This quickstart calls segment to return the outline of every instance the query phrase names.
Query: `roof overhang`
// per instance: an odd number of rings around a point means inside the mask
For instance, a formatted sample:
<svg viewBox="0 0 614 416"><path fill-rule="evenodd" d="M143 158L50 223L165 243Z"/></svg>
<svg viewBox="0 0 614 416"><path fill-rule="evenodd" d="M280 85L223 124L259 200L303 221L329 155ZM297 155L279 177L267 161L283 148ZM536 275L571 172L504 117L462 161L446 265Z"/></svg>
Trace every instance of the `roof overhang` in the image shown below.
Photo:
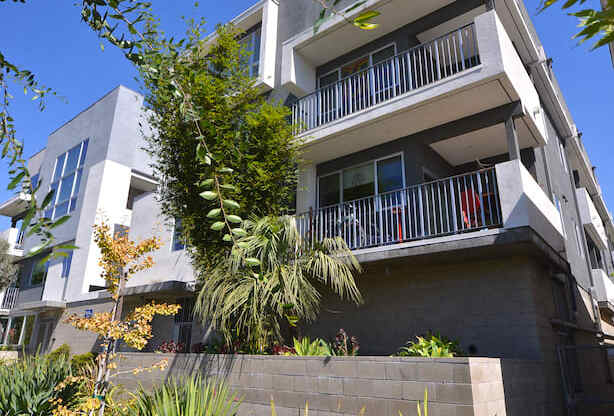
<svg viewBox="0 0 614 416"><path fill-rule="evenodd" d="M132 296L150 294L182 294L195 292L194 282L188 282L171 280L167 281L130 287L128 287L121 293L125 296Z"/></svg>
<svg viewBox="0 0 614 416"><path fill-rule="evenodd" d="M11 198L0 205L0 215L11 217L15 217L23 213L27 210L31 196L23 192L21 192Z"/></svg>
<svg viewBox="0 0 614 416"><path fill-rule="evenodd" d="M21 312L30 311L36 311L40 312L43 311L62 310L66 308L66 302L46 300L38 301L23 303L19 304L14 310L13 308L13 314Z"/></svg>

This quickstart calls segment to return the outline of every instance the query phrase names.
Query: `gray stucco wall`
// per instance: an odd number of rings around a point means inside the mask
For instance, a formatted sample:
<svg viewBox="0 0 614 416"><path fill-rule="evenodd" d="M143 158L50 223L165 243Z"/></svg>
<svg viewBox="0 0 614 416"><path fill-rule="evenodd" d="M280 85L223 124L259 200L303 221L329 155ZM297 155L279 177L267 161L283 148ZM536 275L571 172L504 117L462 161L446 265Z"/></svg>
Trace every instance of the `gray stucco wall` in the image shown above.
<svg viewBox="0 0 614 416"><path fill-rule="evenodd" d="M556 194L561 203L566 237L565 250L564 254L571 266L571 270L578 282L584 289L588 289L592 286L587 263L586 245L584 239L584 229L580 219L576 203L576 191L570 175L571 164L567 158L567 172L562 162L559 145L562 141L547 114L545 117L548 136L548 144L541 149L536 149L536 161L543 161L543 157L538 152L544 151L551 191ZM576 235L576 224L580 232L583 256L578 249ZM541 187L546 188L545 184L540 181ZM564 157L568 158L566 152Z"/></svg>

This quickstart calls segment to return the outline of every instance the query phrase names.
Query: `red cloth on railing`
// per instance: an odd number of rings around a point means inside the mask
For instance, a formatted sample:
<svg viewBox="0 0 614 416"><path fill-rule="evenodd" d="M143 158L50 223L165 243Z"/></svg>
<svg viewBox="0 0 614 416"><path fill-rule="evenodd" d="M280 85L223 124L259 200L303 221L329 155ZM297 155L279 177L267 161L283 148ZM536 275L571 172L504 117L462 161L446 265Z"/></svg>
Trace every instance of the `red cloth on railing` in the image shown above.
<svg viewBox="0 0 614 416"><path fill-rule="evenodd" d="M463 219L467 227L478 227L478 216L480 212L481 206L480 196L471 189L469 189L461 192L461 204L463 215Z"/></svg>

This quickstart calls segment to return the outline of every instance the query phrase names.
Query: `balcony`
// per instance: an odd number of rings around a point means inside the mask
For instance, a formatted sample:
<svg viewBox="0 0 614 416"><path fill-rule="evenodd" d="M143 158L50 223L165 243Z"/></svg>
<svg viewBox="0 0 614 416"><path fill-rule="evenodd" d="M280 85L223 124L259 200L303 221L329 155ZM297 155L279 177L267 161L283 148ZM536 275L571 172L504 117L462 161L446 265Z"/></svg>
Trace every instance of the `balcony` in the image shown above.
<svg viewBox="0 0 614 416"><path fill-rule="evenodd" d="M420 45L309 94L301 98L291 106L293 124L297 126L296 134L300 134L356 113L390 101L409 92L431 85L479 65L480 61L474 23L426 43Z"/></svg>
<svg viewBox="0 0 614 416"><path fill-rule="evenodd" d="M316 88L317 68L353 50L346 49L338 55L332 55L331 49L337 51L344 45L355 45L332 29L316 36L304 33L283 43L282 83L299 98L292 106L292 117L303 144L304 158L309 163L317 164L401 139L427 134L438 137L427 143L449 163L455 166L506 153L507 148L505 121L502 112L514 107L513 114L520 149L544 146L548 142L539 97L531 80L504 27L495 11L466 13L415 35L421 44L322 88ZM451 131L457 131L457 136L447 135Z"/></svg>
<svg viewBox="0 0 614 416"><path fill-rule="evenodd" d="M19 289L11 286L4 289L0 294L0 311L9 311L13 309L16 303L17 297L18 299Z"/></svg>
<svg viewBox="0 0 614 416"><path fill-rule="evenodd" d="M24 235L19 228L12 227L0 233L0 238L5 240L9 243L8 252L9 255L15 257L23 257L23 243Z"/></svg>
<svg viewBox="0 0 614 416"><path fill-rule="evenodd" d="M530 174L518 160L498 164L493 167L364 198L313 210L296 216L297 228L308 244L312 245L326 238L342 237L350 249L367 251L376 247L393 249L404 243L422 243L442 237L455 236L459 238L470 237L487 230L526 227L533 229L553 248L562 249L564 244L561 219L557 210Z"/></svg>
<svg viewBox="0 0 614 416"><path fill-rule="evenodd" d="M31 196L28 193L21 192L11 198L0 205L0 215L11 217L16 217L25 212L29 206L29 201L31 200Z"/></svg>
<svg viewBox="0 0 614 416"><path fill-rule="evenodd" d="M608 250L607 238L603 222L588 192L584 187L576 189L579 210L580 212L580 218L585 230L595 244L597 244L601 250Z"/></svg>
<svg viewBox="0 0 614 416"><path fill-rule="evenodd" d="M592 271L594 286L594 294L600 308L614 312L614 283L603 269L593 269Z"/></svg>

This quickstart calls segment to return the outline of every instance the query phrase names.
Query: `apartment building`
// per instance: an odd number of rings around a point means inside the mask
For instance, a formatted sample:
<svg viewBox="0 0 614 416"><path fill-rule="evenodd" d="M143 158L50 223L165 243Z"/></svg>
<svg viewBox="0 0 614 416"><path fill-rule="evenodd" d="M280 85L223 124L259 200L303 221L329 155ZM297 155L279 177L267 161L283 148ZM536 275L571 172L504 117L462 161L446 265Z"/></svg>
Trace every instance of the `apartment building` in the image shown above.
<svg viewBox="0 0 614 416"><path fill-rule="evenodd" d="M47 263L40 262L47 252L33 258L22 257L39 243L35 236L25 238L18 228L29 199L28 194L20 193L1 205L0 214L12 217L12 228L2 234L11 243L11 251L20 267L19 277L15 285L4 290L2 306L2 343L9 346L19 344L33 351L49 351L64 343L69 344L74 352L90 351L97 340L62 323L62 318L73 312L81 315L109 309L109 294L105 291L106 283L100 278L99 251L93 240L93 225L105 220L114 233L131 231L161 236L164 246L156 255L157 267L149 273L147 279L135 278L126 289L128 304L135 297L146 296L153 291L162 295L168 292L181 293L186 290L186 283L194 280L182 247L174 239L174 222L158 218L147 224L134 215L135 207L143 205L142 198L150 203L140 214L145 215L152 213L151 207L158 207L151 198L158 184L152 175L149 157L143 149L145 145L142 128L146 128L143 109L143 96L120 85L49 135L47 147L30 158L28 165L34 180L41 182L39 199L44 197L49 190L55 190L55 196L45 215L54 220L70 213L70 219L54 230L54 246L71 243L80 248ZM141 230L142 225L150 228Z"/></svg>
<svg viewBox="0 0 614 416"><path fill-rule="evenodd" d="M582 404L585 398L603 398L613 377L602 344L614 341L613 222L581 138L524 4L518 0L433 0L427 1L369 0L346 17L334 16L315 31L313 27L319 12L317 2L261 0L232 21L247 34L242 40L252 52L248 65L263 93L289 105L304 151L297 192L297 226L307 241L342 236L366 269L357 279L366 304L358 307L325 297L322 317L304 332L329 339L339 327L359 337L363 354L389 355L417 334L433 331L458 340L468 355L537 360L543 367L543 379L535 380L532 391L509 400L508 414L529 414L522 410L529 405L543 414L559 415ZM180 221L163 218L155 199L156 184L144 153L138 123L142 115L142 96L120 86L49 136L48 147L30 159L31 170L38 173L44 190L59 189L52 216L72 212L72 219L57 230L57 242L74 241L79 248L64 260L42 266L33 259L23 259L18 288L7 289L6 328L4 343L49 349L67 341L76 352L95 348L95 340L61 323L63 313L89 314L109 305L98 276L91 226L105 216L119 231L128 226L132 238L144 238L156 231L166 243L156 255L155 268L134 277L126 291L128 306L159 298L184 304L182 316L156 320L150 350L170 339L190 345L203 341L207 330L191 322L194 278L180 238ZM365 10L379 10L378 29L361 31L347 21ZM0 213L18 222L28 195L20 194L0 206ZM7 232L16 248L36 245L13 229ZM354 2L342 0L339 9ZM75 185L64 193L65 182Z"/></svg>

